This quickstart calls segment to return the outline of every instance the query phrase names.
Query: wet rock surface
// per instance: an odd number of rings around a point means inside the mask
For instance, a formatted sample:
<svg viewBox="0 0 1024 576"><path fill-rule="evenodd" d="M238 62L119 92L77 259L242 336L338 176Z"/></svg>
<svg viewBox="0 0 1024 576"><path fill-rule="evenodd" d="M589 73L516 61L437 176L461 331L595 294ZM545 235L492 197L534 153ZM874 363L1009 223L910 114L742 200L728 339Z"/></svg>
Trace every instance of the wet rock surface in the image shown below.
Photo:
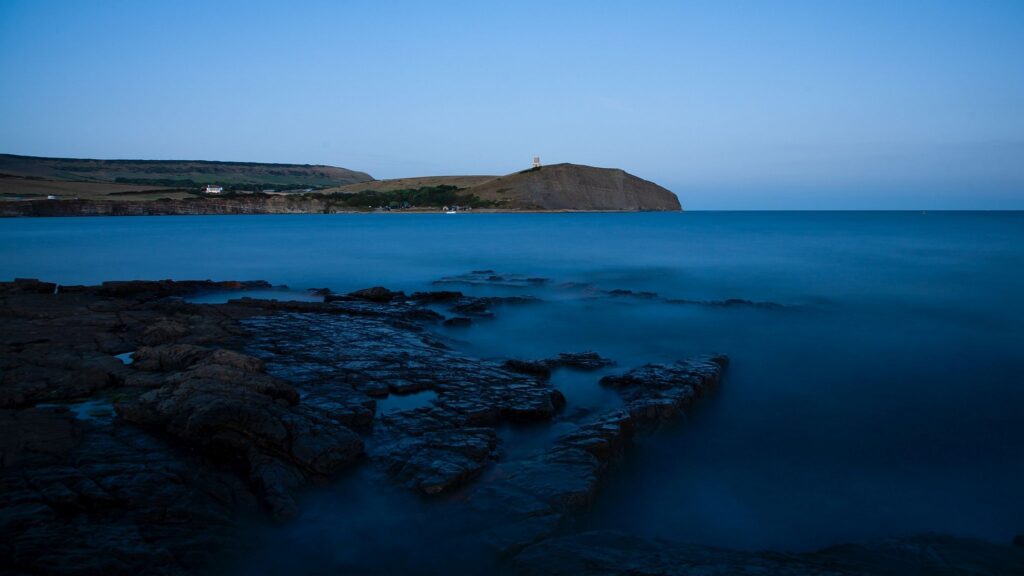
<svg viewBox="0 0 1024 576"><path fill-rule="evenodd" d="M238 520L258 508L257 500L234 474L209 465L129 425L100 425L76 419L68 410L28 408L19 410L0 410L0 451L4 456L0 472L0 572L34 574L85 574L186 573L203 567L212 549L237 546Z"/></svg>
<svg viewBox="0 0 1024 576"><path fill-rule="evenodd" d="M303 402L345 415L365 427L373 420L374 398L432 390L437 396L431 406L388 414L373 421L373 433L367 450L371 460L382 466L400 482L427 495L448 491L473 478L496 457L497 439L493 427L503 422L550 420L565 401L547 382L510 371L495 363L468 358L456 354L426 332L392 316L392 310L381 310L379 315L351 317L340 315L318 318L289 314L252 318L243 323L255 334L246 349L266 360L272 373L293 382L303 392ZM301 342L287 336L301 329L305 335Z"/></svg>
<svg viewBox="0 0 1024 576"><path fill-rule="evenodd" d="M512 570L527 573L679 573L678 565L724 574L748 565L770 574L847 554L833 551L804 555L753 554L595 534L560 535L593 499L608 471L636 439L681 416L720 382L728 360L722 355L626 369L593 382L615 392L622 402L605 410L563 410L568 400L549 381L552 369L606 370L614 362L593 352L569 353L538 361L470 358L454 350L435 329L447 320L491 317L502 305L540 302L531 296L474 296L455 291L405 293L377 287L337 296L324 288L324 303L239 298L223 304L191 304L181 297L198 292L242 290L270 286L261 282L110 282L87 288L20 279L0 287L0 572L35 574L168 574L213 572L211 561L253 545L245 528L256 517L286 522L302 509L301 494L312 484L324 484L357 465L461 518L453 536L470 549L485 549ZM553 429L545 444L528 452L507 449L502 430L527 425ZM916 558L926 549L893 547L856 573L878 573ZM464 284L539 285L541 280L483 270L456 280ZM378 403L418 394L422 399L380 412ZM968 550L1004 562L1009 545L994 552L972 547ZM90 417L82 406L106 406L102 416Z"/></svg>
<svg viewBox="0 0 1024 576"><path fill-rule="evenodd" d="M332 475L363 452L362 440L329 411L316 406L299 405L299 394L290 384L266 374L263 362L256 358L228 350L214 350L193 345L182 344L140 349L135 355L135 369L161 372L161 386L129 400L116 403L114 408L122 419L149 429L199 450L214 460L232 463L241 469L275 515L282 517L294 516L296 505L291 494L311 477Z"/></svg>
<svg viewBox="0 0 1024 576"><path fill-rule="evenodd" d="M610 465L614 463L637 431L649 431L683 413L695 399L718 386L728 359L720 354L667 366L649 366L639 371L631 371L620 377L622 384L616 387L624 399L623 409L595 413L572 425L547 449L517 461L500 465L500 475L468 495L469 505L479 524L478 536L485 544L502 554L512 553L555 532L574 513L588 506L596 495L601 480Z"/></svg>

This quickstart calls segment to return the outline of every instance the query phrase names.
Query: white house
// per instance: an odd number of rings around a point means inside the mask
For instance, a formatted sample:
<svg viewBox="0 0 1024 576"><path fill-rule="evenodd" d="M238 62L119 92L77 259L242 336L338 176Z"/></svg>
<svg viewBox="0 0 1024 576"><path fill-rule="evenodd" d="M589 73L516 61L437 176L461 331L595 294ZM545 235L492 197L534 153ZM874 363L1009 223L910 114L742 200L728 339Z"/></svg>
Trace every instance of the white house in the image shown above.
<svg viewBox="0 0 1024 576"><path fill-rule="evenodd" d="M207 185L204 193L211 194L219 194L223 192L223 187L212 185Z"/></svg>

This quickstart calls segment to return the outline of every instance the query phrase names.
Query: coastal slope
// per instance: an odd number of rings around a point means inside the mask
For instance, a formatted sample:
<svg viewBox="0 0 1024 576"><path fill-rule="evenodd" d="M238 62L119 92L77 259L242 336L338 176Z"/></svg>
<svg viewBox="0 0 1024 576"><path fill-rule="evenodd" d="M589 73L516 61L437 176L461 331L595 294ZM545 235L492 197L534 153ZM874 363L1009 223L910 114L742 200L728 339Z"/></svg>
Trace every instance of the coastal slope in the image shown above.
<svg viewBox="0 0 1024 576"><path fill-rule="evenodd" d="M471 175L427 176L377 180L365 173L332 166L201 161L99 160L0 155L0 216L153 215L200 214L328 213L379 211L436 211L445 206L502 211L681 211L679 199L670 190L616 168L603 168L565 163L533 168L503 176ZM207 185L222 187L217 194L205 194Z"/></svg>
<svg viewBox="0 0 1024 576"><path fill-rule="evenodd" d="M374 180L369 174L340 167L319 165L181 160L111 160L41 157L0 154L0 175L38 181L112 183L188 188L214 184L236 188L244 187L257 190L265 188L280 189L291 188L339 186Z"/></svg>
<svg viewBox="0 0 1024 576"><path fill-rule="evenodd" d="M453 175L451 176L430 176L412 177L378 180L363 182L321 190L322 193L331 193L335 192L348 193L355 193L368 191L381 192L389 192L403 190L417 189L425 187L452 186L459 188L469 188L492 180L499 177L494 175Z"/></svg>
<svg viewBox="0 0 1024 576"><path fill-rule="evenodd" d="M504 207L523 210L641 211L680 211L681 206L675 194L660 186L619 169L594 167L567 163L562 163L530 169L491 180L467 189L465 193L474 195L485 201L495 202Z"/></svg>

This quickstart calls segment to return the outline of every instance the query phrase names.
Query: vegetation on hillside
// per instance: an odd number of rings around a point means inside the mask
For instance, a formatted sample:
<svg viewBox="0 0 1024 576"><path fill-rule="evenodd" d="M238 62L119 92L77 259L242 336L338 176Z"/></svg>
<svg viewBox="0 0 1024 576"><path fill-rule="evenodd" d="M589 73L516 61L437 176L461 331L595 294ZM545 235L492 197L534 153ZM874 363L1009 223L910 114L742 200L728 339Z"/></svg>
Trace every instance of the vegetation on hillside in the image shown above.
<svg viewBox="0 0 1024 576"><path fill-rule="evenodd" d="M472 194L459 193L460 188L450 185L439 185L408 189L383 191L371 190L349 193L318 194L330 205L343 206L353 208L380 207L400 208L405 207L437 207L454 205L477 208L493 208L501 206L501 202L483 200Z"/></svg>

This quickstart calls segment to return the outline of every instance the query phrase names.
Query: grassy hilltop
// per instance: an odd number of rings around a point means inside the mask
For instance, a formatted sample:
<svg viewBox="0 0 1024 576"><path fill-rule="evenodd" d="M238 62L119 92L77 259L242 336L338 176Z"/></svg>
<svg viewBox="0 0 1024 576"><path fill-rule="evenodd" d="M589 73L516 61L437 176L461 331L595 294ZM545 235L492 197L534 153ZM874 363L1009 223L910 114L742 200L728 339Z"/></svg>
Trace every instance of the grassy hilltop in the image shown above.
<svg viewBox="0 0 1024 576"><path fill-rule="evenodd" d="M154 193L164 190L196 190L208 184L216 184L231 189L257 191L267 189L296 189L333 187L372 181L372 177L366 173L332 166L313 165L177 160L107 160L52 158L0 154L0 193L20 194L75 194L83 198L112 193L128 193L134 191Z"/></svg>

